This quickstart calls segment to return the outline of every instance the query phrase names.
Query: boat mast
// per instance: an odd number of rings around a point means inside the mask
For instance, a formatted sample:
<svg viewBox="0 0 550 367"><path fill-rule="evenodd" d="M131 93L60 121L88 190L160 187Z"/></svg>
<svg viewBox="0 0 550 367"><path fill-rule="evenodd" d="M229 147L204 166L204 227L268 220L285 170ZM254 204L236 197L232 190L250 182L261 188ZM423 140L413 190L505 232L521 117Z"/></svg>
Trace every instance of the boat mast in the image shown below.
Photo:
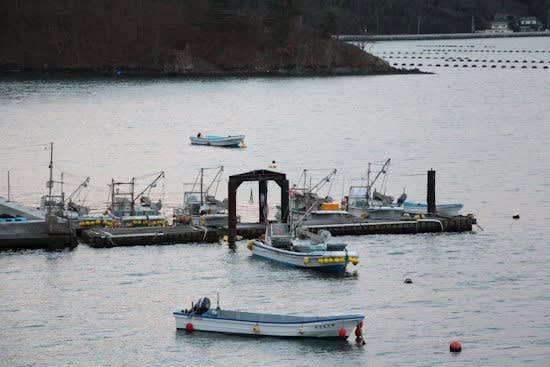
<svg viewBox="0 0 550 367"><path fill-rule="evenodd" d="M48 194L47 213L48 215L51 214L51 202L52 198L53 178L53 142L51 142L50 145L50 153L49 174L49 180L47 184L48 188Z"/></svg>
<svg viewBox="0 0 550 367"><path fill-rule="evenodd" d="M114 178L112 178L111 189L111 210L114 214L115 208L115 185Z"/></svg>
<svg viewBox="0 0 550 367"><path fill-rule="evenodd" d="M8 169L7 180L8 188L8 192L7 197L9 203L10 200L10 172Z"/></svg>
<svg viewBox="0 0 550 367"><path fill-rule="evenodd" d="M367 190L366 195L367 205L369 204L370 196L370 188L371 190L370 182L371 166L371 162L368 163L367 178Z"/></svg>
<svg viewBox="0 0 550 367"><path fill-rule="evenodd" d="M130 196L131 194L131 211L130 215L135 215L135 201L134 197L135 181L135 177L132 177L131 184L131 191Z"/></svg>
<svg viewBox="0 0 550 367"><path fill-rule="evenodd" d="M204 168L201 168L200 173L200 204L202 207L203 203L203 178Z"/></svg>

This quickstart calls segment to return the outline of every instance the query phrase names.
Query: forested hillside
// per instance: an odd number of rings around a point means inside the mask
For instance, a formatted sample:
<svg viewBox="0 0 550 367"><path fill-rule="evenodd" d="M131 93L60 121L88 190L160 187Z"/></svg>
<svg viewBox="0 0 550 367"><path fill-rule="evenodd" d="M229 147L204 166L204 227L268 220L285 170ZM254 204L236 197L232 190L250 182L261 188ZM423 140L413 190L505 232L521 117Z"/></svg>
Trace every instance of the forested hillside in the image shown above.
<svg viewBox="0 0 550 367"><path fill-rule="evenodd" d="M492 18L495 12L500 11L515 15L545 14L550 0L481 0L180 0L42 0L38 1L4 0L0 4L0 69L5 70L91 70L105 72L122 69L168 73L290 73L317 72L339 73L362 72L391 72L389 65L353 46L341 43L330 38L331 33L415 33L464 32L470 30L472 16L480 26Z"/></svg>

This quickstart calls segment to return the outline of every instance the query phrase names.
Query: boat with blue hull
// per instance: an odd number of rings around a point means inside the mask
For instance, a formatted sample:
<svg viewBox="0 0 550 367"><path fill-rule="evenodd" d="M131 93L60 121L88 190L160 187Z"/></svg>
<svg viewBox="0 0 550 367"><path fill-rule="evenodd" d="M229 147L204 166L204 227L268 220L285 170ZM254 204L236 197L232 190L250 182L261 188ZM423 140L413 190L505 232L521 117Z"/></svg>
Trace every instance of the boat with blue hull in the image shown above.
<svg viewBox="0 0 550 367"><path fill-rule="evenodd" d="M247 248L252 251L252 255L258 257L274 261L289 266L305 269L313 269L328 272L334 272L339 273L345 271L349 263L356 265L359 263L359 257L356 252L347 250L346 244L331 244L327 243L330 236L329 231L322 231L318 234L312 233L300 228L292 230L288 224L284 223L272 223L267 226L265 238L248 241Z"/></svg>
<svg viewBox="0 0 550 367"><path fill-rule="evenodd" d="M243 135L226 136L210 135L203 135L199 133L197 136L190 136L191 144L196 145L201 145L223 147L229 147L236 148L241 147L244 143L245 136Z"/></svg>
<svg viewBox="0 0 550 367"><path fill-rule="evenodd" d="M460 210L463 208L463 204L459 203L453 203L449 204L436 204L436 213L441 216L451 217L459 215ZM408 213L415 214L427 214L428 210L427 204L413 201L405 201L403 204L404 211Z"/></svg>
<svg viewBox="0 0 550 367"><path fill-rule="evenodd" d="M351 335L362 335L364 315L355 314L334 316L307 316L283 314L272 314L221 309L219 305L214 309L210 309L210 300L206 297L201 299L188 310L180 310L173 312L178 330L215 332L231 334L300 338L335 338L346 339Z"/></svg>

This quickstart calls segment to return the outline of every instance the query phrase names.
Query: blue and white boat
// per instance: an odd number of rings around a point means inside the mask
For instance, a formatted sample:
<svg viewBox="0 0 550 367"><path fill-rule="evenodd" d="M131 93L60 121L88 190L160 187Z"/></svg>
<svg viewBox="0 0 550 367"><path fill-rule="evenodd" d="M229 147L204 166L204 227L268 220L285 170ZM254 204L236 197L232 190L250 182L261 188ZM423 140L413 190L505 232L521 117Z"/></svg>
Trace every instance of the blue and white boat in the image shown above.
<svg viewBox="0 0 550 367"><path fill-rule="evenodd" d="M202 145L224 147L241 147L244 143L245 135L226 136L208 135L203 135L200 133L196 136L190 136L191 144L196 145Z"/></svg>
<svg viewBox="0 0 550 367"><path fill-rule="evenodd" d="M305 316L282 314L272 314L221 309L219 305L214 309L210 309L210 301L207 297L199 299L196 304L192 304L192 308L173 312L176 322L176 329L191 331L203 331L233 334L303 338L335 338L346 339L351 335L362 335L364 315L355 314L334 316Z"/></svg>
<svg viewBox="0 0 550 367"><path fill-rule="evenodd" d="M463 208L463 204L459 203L453 203L449 204L436 204L436 212L438 215L451 217L459 215L459 211ZM404 211L408 213L415 214L427 214L427 204L413 201L405 201L403 204Z"/></svg>
<svg viewBox="0 0 550 367"><path fill-rule="evenodd" d="M286 265L306 269L314 269L329 272L344 272L350 262L356 266L359 262L359 255L354 251L350 251L346 249L346 244L331 244L327 243L330 236L329 231L321 231L318 235L299 228L292 231L288 224L284 223L270 223L266 229L266 233L264 238L249 241L247 247L252 251L252 255L274 261Z"/></svg>

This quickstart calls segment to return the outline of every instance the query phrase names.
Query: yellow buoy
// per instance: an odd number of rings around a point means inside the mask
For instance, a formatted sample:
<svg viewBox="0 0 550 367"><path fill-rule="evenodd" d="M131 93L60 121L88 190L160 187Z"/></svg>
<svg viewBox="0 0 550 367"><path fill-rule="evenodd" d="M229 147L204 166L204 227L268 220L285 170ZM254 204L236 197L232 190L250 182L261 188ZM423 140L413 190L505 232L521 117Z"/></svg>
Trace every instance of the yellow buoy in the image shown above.
<svg viewBox="0 0 550 367"><path fill-rule="evenodd" d="M253 326L252 331L255 333L259 333L260 331L260 326L257 324Z"/></svg>
<svg viewBox="0 0 550 367"><path fill-rule="evenodd" d="M254 242L253 240L248 240L247 244L247 248L250 250L252 250Z"/></svg>
<svg viewBox="0 0 550 367"><path fill-rule="evenodd" d="M228 241L228 236L226 235L223 236L223 241L227 241L226 242Z"/></svg>
<svg viewBox="0 0 550 367"><path fill-rule="evenodd" d="M305 265L309 264L310 260L310 258L306 256L307 257L304 257L303 261L304 265Z"/></svg>
<svg viewBox="0 0 550 367"><path fill-rule="evenodd" d="M356 259L352 259L352 261L351 261L353 265L358 265L359 263L359 259L355 258Z"/></svg>

